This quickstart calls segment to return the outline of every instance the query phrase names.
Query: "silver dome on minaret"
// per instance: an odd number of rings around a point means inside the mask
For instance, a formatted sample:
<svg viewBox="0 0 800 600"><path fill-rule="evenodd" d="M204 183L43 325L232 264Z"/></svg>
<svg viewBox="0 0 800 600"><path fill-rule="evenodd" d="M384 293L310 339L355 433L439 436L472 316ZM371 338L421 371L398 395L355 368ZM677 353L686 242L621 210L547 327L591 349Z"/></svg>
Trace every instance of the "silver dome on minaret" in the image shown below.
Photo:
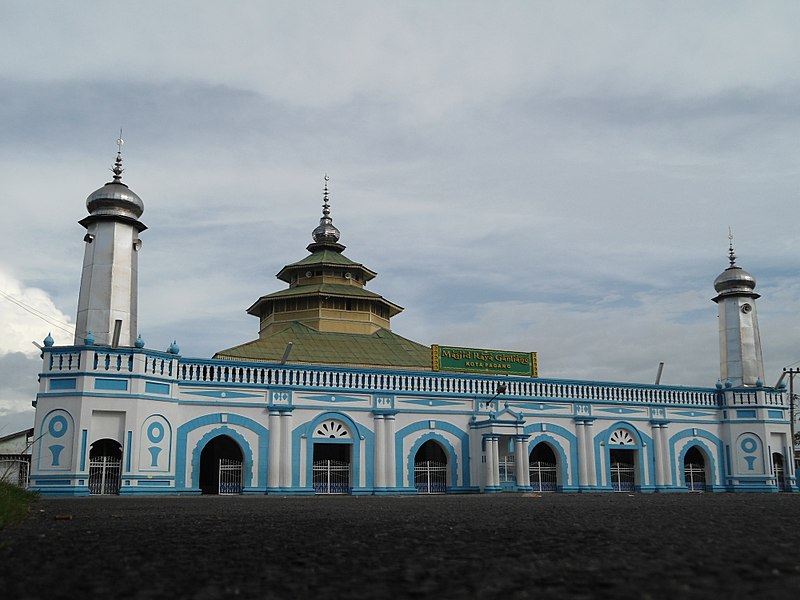
<svg viewBox="0 0 800 600"><path fill-rule="evenodd" d="M749 272L736 265L736 257L732 243L732 235L728 235L730 240L728 257L730 266L717 277L714 282L714 287L720 296L748 294L758 296L753 291L756 286L756 280Z"/></svg>
<svg viewBox="0 0 800 600"><path fill-rule="evenodd" d="M324 178L325 182L323 200L323 215L320 220L320 224L313 230L312 235L314 242L321 243L337 243L340 237L340 231L333 224L330 215L330 210L328 186L329 176L326 174Z"/></svg>
<svg viewBox="0 0 800 600"><path fill-rule="evenodd" d="M107 215L137 219L144 213L144 205L140 197L121 181L123 171L122 164L121 149L123 142L121 136L118 140L118 153L114 165L111 170L114 175L113 180L89 195L86 202L87 209L91 215Z"/></svg>

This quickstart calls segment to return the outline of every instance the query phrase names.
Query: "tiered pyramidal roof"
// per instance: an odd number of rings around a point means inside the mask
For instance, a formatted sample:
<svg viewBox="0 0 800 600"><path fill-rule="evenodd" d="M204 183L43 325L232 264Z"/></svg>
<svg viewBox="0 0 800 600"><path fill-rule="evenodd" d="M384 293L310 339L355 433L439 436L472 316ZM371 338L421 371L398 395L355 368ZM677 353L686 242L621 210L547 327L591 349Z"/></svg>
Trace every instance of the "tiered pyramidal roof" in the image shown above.
<svg viewBox="0 0 800 600"><path fill-rule="evenodd" d="M326 174L323 198L323 213L319 224L312 232L313 243L308 245L309 256L285 266L276 277L290 285L287 289L262 296L246 312L260 318L259 339L218 352L214 358L235 360L282 361L288 350L287 362L294 363L431 369L431 348L406 339L391 332L390 319L404 309L368 289L365 285L378 274L361 264L353 261L342 254L346 247L339 243L340 232L333 224L330 214L328 179Z"/></svg>

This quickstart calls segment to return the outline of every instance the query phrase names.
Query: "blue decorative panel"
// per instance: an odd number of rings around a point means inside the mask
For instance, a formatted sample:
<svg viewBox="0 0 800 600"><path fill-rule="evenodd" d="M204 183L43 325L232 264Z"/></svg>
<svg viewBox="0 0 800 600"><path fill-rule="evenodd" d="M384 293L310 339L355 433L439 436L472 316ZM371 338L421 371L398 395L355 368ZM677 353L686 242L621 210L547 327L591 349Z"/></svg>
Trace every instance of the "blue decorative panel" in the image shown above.
<svg viewBox="0 0 800 600"><path fill-rule="evenodd" d="M139 439L139 471L168 472L171 466L172 429L168 421L162 415L151 415L143 423Z"/></svg>
<svg viewBox="0 0 800 600"><path fill-rule="evenodd" d="M77 381L76 378L59 378L55 379L50 379L49 388L51 391L58 390L72 390L76 389L76 385Z"/></svg>
<svg viewBox="0 0 800 600"><path fill-rule="evenodd" d="M153 394L170 395L170 388L169 384L159 383L147 381L145 384L145 393Z"/></svg>
<svg viewBox="0 0 800 600"><path fill-rule="evenodd" d="M128 381L125 379L117 379L97 378L95 381L95 389L98 390L121 391L128 391Z"/></svg>
<svg viewBox="0 0 800 600"><path fill-rule="evenodd" d="M736 412L736 416L741 419L746 418L756 418L757 413L755 409L737 409Z"/></svg>
<svg viewBox="0 0 800 600"><path fill-rule="evenodd" d="M423 406L443 407L446 406L463 406L462 402L455 401L437 400L401 400L401 404L407 404Z"/></svg>
<svg viewBox="0 0 800 600"><path fill-rule="evenodd" d="M190 395L210 398L225 399L254 398L263 399L263 395L257 394L239 392L220 390L212 390L210 391L189 391L183 392L188 396Z"/></svg>
<svg viewBox="0 0 800 600"><path fill-rule="evenodd" d="M784 417L784 411L779 409L772 409L768 410L768 417L774 419L783 419Z"/></svg>
<svg viewBox="0 0 800 600"><path fill-rule="evenodd" d="M67 471L71 469L73 453L75 430L72 415L63 409L56 409L45 416L41 423L39 440L38 467L40 471Z"/></svg>

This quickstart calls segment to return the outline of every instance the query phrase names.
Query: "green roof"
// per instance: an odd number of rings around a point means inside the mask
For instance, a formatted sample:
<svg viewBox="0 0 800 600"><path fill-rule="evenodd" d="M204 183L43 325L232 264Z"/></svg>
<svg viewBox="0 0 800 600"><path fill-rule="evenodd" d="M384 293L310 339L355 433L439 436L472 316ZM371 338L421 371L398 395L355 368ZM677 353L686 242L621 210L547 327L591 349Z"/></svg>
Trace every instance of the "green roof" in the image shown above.
<svg viewBox="0 0 800 600"><path fill-rule="evenodd" d="M351 260L339 252L327 249L325 249L313 253L301 260L287 265L284 268L317 264L348 265L363 266Z"/></svg>
<svg viewBox="0 0 800 600"><path fill-rule="evenodd" d="M427 346L409 340L382 328L371 335L322 332L298 323L294 323L289 327L270 336L217 352L213 358L220 359L280 362L289 342L293 344L287 363L340 365L347 366L366 366L431 370L431 349Z"/></svg>
<svg viewBox="0 0 800 600"><path fill-rule="evenodd" d="M361 287L349 285L344 285L324 283L316 283L318 284L303 285L292 287L262 296L259 300L287 297L300 297L310 295L325 295L349 297L361 297L375 299L382 299L387 302L378 294Z"/></svg>

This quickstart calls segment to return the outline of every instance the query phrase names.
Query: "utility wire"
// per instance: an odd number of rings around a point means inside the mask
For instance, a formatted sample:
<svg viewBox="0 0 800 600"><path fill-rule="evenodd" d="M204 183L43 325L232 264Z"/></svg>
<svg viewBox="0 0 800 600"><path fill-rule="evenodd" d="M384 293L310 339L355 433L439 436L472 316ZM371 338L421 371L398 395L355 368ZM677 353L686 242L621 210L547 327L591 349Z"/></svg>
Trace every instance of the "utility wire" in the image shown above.
<svg viewBox="0 0 800 600"><path fill-rule="evenodd" d="M36 309L15 298L2 290L0 290L0 295L14 304L36 317L41 319L49 324L70 334L74 334L74 326L57 320L43 312Z"/></svg>

